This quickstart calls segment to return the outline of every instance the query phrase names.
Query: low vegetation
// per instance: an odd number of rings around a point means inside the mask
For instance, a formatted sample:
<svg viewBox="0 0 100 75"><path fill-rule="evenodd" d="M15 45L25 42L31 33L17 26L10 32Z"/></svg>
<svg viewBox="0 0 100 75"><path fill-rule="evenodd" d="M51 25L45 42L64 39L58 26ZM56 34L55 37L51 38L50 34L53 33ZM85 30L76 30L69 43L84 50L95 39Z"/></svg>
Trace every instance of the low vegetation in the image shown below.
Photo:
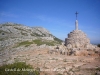
<svg viewBox="0 0 100 75"><path fill-rule="evenodd" d="M18 43L16 47L23 46L24 44L26 48L27 47L32 44L33 44L33 42L25 41Z"/></svg>
<svg viewBox="0 0 100 75"><path fill-rule="evenodd" d="M43 41L39 39L35 40L32 41L39 46L45 44L51 46L53 46L57 43L54 41Z"/></svg>
<svg viewBox="0 0 100 75"><path fill-rule="evenodd" d="M96 45L99 47L100 47L100 44Z"/></svg>
<svg viewBox="0 0 100 75"><path fill-rule="evenodd" d="M6 39L4 38L0 38L0 41L4 41Z"/></svg>
<svg viewBox="0 0 100 75"><path fill-rule="evenodd" d="M27 47L31 45L32 44L37 44L37 46L39 46L45 44L49 46L53 46L59 44L57 41L51 41L39 39L37 39L30 42L28 41L24 41L19 43L14 47L24 46Z"/></svg>
<svg viewBox="0 0 100 75"><path fill-rule="evenodd" d="M29 65L28 65L24 62L14 62L16 63L6 65L0 66L0 75L40 75L40 72L37 70L36 70Z"/></svg>
<svg viewBox="0 0 100 75"><path fill-rule="evenodd" d="M100 71L100 67L99 67L97 68L95 69L99 71Z"/></svg>
<svg viewBox="0 0 100 75"><path fill-rule="evenodd" d="M63 43L61 42L63 41L55 37L54 40L58 42L59 42L59 44Z"/></svg>

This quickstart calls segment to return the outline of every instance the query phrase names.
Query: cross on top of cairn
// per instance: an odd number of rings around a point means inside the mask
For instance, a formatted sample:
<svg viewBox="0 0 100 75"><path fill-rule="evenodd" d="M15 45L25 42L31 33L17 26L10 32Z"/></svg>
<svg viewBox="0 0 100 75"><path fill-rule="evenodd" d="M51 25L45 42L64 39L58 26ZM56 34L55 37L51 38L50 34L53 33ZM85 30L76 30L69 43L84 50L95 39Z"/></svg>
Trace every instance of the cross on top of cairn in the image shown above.
<svg viewBox="0 0 100 75"><path fill-rule="evenodd" d="M76 19L77 21L77 16L78 12L76 11L75 15L76 13Z"/></svg>

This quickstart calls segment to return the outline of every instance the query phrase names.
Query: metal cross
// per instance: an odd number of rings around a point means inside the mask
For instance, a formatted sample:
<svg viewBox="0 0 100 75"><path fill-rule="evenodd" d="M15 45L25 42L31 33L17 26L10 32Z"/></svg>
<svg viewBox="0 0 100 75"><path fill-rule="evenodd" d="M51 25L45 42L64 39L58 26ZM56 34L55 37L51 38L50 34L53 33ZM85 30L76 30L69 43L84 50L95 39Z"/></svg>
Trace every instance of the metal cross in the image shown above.
<svg viewBox="0 0 100 75"><path fill-rule="evenodd" d="M75 15L76 13L76 19L77 21L77 16L78 12L76 11Z"/></svg>

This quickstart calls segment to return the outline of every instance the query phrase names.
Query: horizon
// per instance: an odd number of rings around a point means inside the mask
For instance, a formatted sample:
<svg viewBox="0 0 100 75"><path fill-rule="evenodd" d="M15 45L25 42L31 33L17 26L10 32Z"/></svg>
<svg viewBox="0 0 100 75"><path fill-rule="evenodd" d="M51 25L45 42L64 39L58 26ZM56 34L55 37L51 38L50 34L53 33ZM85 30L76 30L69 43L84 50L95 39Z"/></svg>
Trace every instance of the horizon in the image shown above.
<svg viewBox="0 0 100 75"><path fill-rule="evenodd" d="M50 31L50 33L57 37L58 38L64 41L67 36L67 34L74 30L75 30L75 24L76 16L75 14L76 10L79 14L77 16L78 23L79 29L80 30L81 30L85 33L86 33L88 38L90 39L91 43L96 44L100 43L100 14L99 16L100 10L100 1L98 0L20 0L1 0L0 3L0 9L1 7L0 14L0 23L10 22L15 23L16 23L31 27L38 26L43 27Z"/></svg>

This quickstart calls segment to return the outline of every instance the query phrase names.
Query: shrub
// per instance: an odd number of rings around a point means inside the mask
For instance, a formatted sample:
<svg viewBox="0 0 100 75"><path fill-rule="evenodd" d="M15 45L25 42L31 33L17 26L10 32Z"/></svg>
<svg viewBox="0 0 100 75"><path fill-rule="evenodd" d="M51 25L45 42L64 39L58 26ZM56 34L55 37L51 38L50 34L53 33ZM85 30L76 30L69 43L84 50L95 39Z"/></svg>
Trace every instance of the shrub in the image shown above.
<svg viewBox="0 0 100 75"><path fill-rule="evenodd" d="M47 40L43 41L39 39L36 40L33 40L33 42L39 46L43 44L49 45L50 46L54 46L55 42L53 41L45 41Z"/></svg>
<svg viewBox="0 0 100 75"><path fill-rule="evenodd" d="M16 47L18 47L24 45L26 46L24 47L27 47L32 44L33 44L33 42L25 41L19 43L18 44Z"/></svg>
<svg viewBox="0 0 100 75"><path fill-rule="evenodd" d="M34 43L38 45L38 46L43 44L41 40L37 39L32 41L34 42Z"/></svg>
<svg viewBox="0 0 100 75"><path fill-rule="evenodd" d="M0 38L0 41L6 40L4 38Z"/></svg>
<svg viewBox="0 0 100 75"><path fill-rule="evenodd" d="M0 75L40 75L39 71L36 70L29 65L28 65L24 62L14 62L16 63L6 65L0 66ZM9 72L9 70L10 70L10 71ZM18 72L18 70L19 70L19 71Z"/></svg>
<svg viewBox="0 0 100 75"><path fill-rule="evenodd" d="M54 40L58 42L59 42L60 45L61 43L63 41L55 37Z"/></svg>
<svg viewBox="0 0 100 75"><path fill-rule="evenodd" d="M97 68L95 69L100 71L100 67Z"/></svg>
<svg viewBox="0 0 100 75"><path fill-rule="evenodd" d="M57 74L55 75L63 75L59 73Z"/></svg>
<svg viewBox="0 0 100 75"><path fill-rule="evenodd" d="M99 47L100 47L100 44L96 45Z"/></svg>

